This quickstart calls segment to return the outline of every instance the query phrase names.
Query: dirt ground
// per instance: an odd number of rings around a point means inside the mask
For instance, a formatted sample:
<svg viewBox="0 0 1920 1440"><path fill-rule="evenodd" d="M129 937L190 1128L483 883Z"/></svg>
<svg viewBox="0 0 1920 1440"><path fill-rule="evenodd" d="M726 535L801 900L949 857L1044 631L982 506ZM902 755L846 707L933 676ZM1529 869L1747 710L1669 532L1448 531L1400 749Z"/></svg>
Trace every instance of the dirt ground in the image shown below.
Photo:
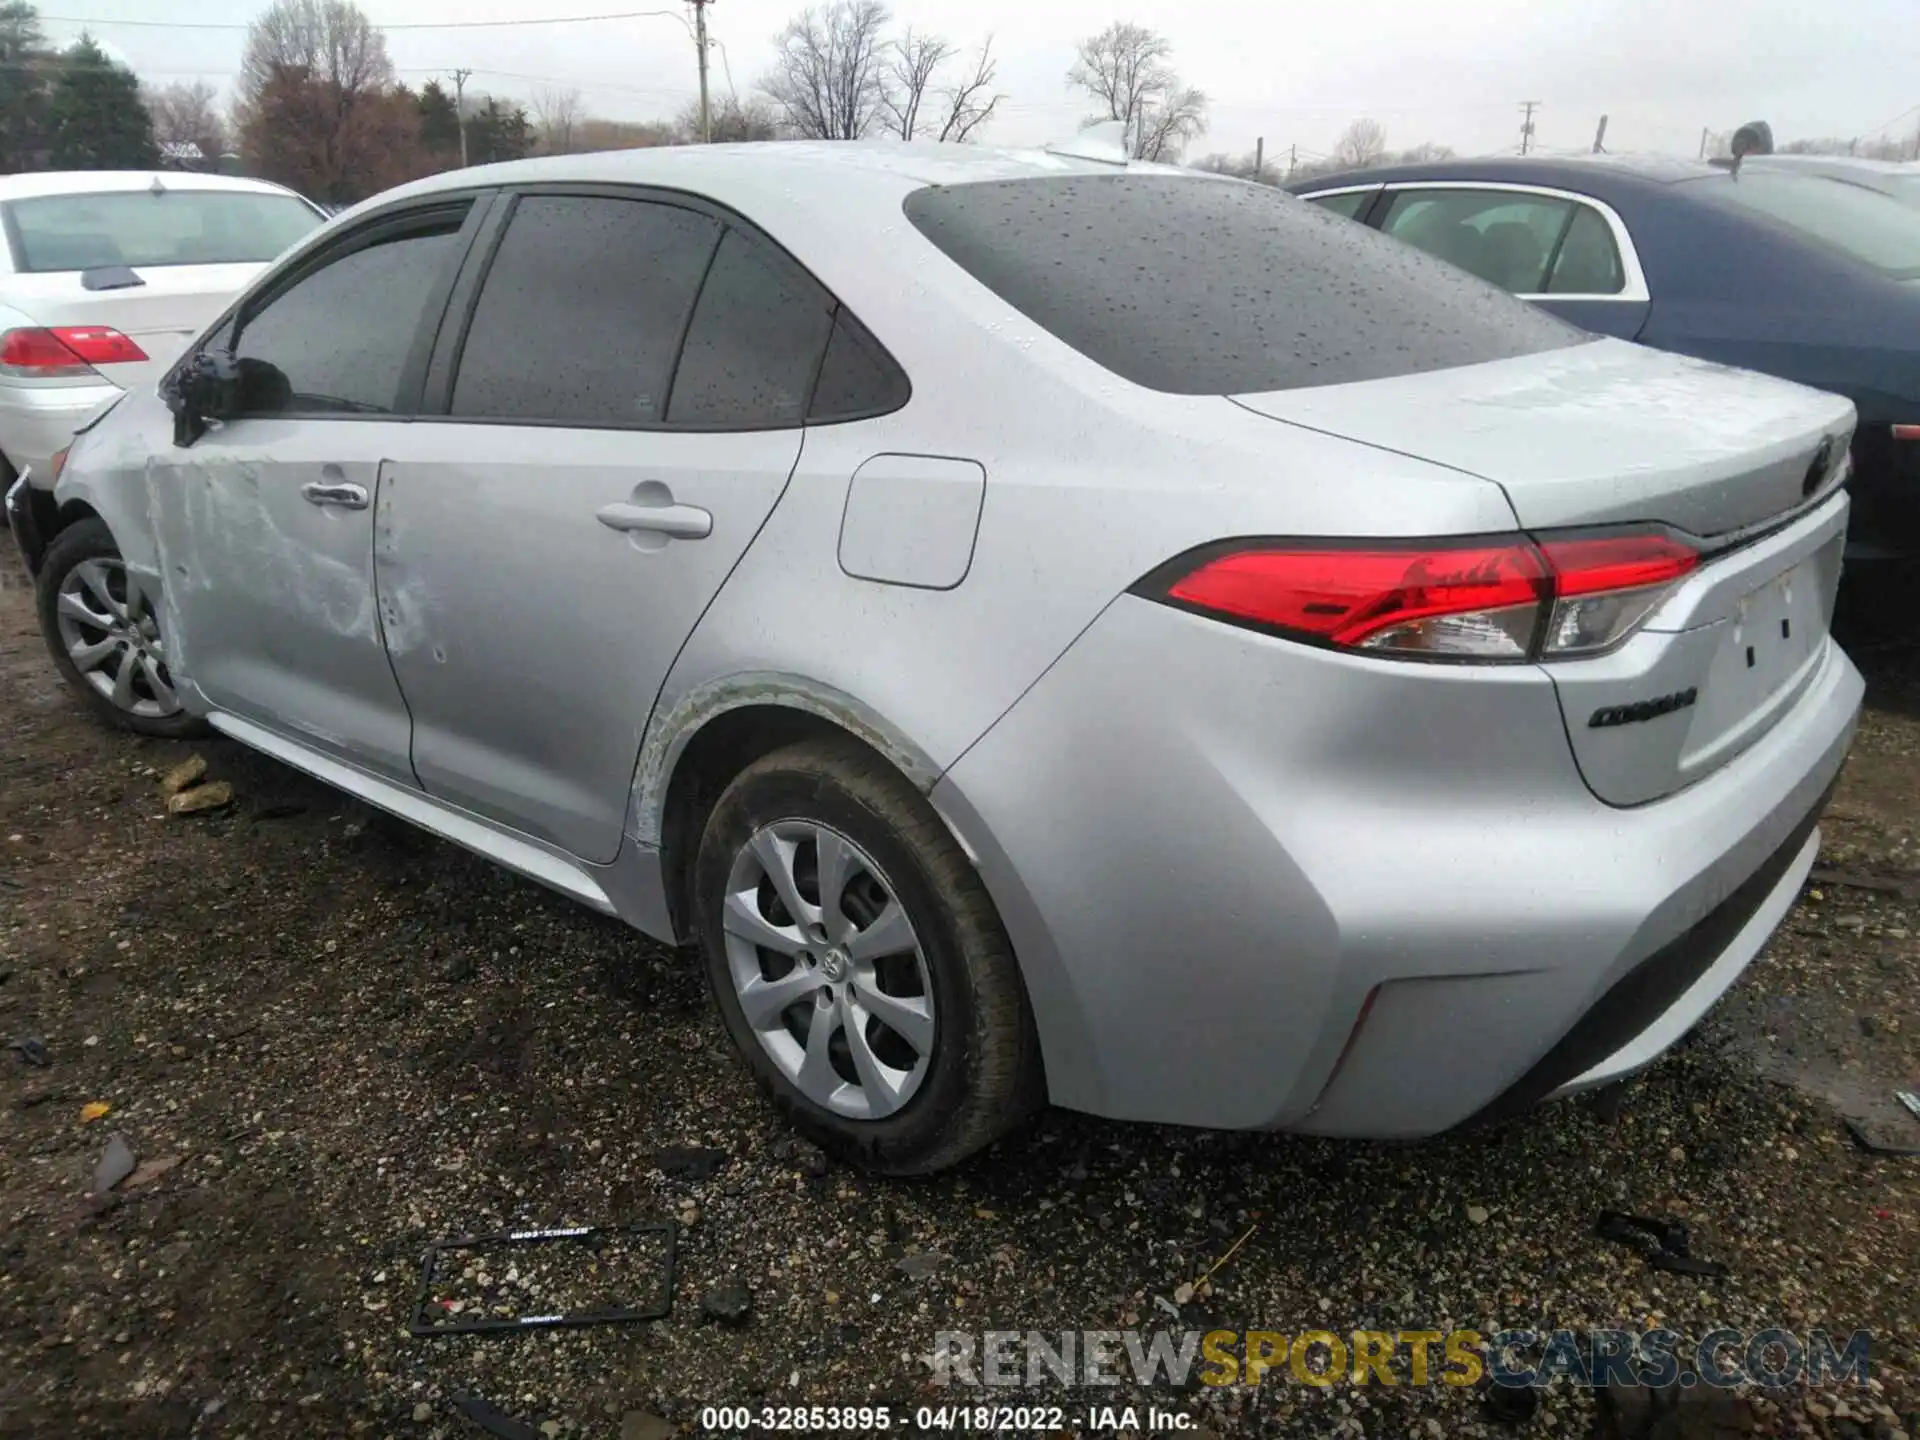
<svg viewBox="0 0 1920 1440"><path fill-rule="evenodd" d="M793 1143L746 1083L689 960L230 744L158 745L98 727L60 687L34 627L25 575L0 559L0 1040L45 1043L0 1055L0 1436L480 1436L449 1400L471 1391L546 1435L643 1437L651 1414L696 1434L703 1404L941 1402L925 1361L936 1329L1584 1327L1873 1331L1873 1389L1751 1397L1740 1434L1920 1437L1920 1161L1865 1154L1841 1120L1848 1108L1888 1138L1920 1144L1920 1125L1885 1098L1920 1073L1920 651L1895 644L1867 657L1873 705L1825 829L1832 879L1810 886L1768 952L1705 1027L1610 1107L1569 1101L1495 1130L1402 1147L1160 1130L1057 1114L956 1174L917 1184L873 1182ZM684 1221L672 1318L638 1325L488 1336L407 1334L426 1245L455 1235L668 1217ZM1267 1385L1254 1389L1102 1392L1101 1402L1179 1409L1217 1435L1587 1435L1593 1397L1557 1384L1522 1429L1492 1419L1471 1390ZM1730 1267L1721 1281L1661 1273L1592 1233L1601 1207L1685 1218L1697 1252ZM158 776L191 752L237 792L224 813L166 818ZM145 1163L100 1206L85 1197L112 1134ZM719 1150L712 1175L667 1174L685 1145ZM1200 1298L1181 1294L1245 1236ZM751 1311L731 1326L703 1314L703 1302Z"/></svg>

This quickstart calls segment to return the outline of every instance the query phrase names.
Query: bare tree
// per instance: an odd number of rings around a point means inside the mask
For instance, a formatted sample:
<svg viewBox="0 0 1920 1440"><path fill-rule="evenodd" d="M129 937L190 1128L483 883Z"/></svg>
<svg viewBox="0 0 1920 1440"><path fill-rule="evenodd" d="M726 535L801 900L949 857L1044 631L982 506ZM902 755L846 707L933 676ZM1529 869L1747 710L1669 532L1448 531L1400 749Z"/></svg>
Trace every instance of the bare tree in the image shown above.
<svg viewBox="0 0 1920 1440"><path fill-rule="evenodd" d="M1343 132L1335 147L1333 158L1339 168L1346 169L1368 168L1379 163L1386 153L1386 138L1384 128L1376 121L1369 118L1360 118L1352 122Z"/></svg>
<svg viewBox="0 0 1920 1440"><path fill-rule="evenodd" d="M713 143L735 143L772 141L781 138L778 118L770 105L763 99L716 98L710 106L709 123ZM701 143L701 131L698 100L684 106L675 120L673 143L683 144Z"/></svg>
<svg viewBox="0 0 1920 1440"><path fill-rule="evenodd" d="M1118 22L1080 44L1068 81L1091 95L1104 109L1086 123L1114 120L1123 122L1129 150L1136 159L1176 161L1187 143L1205 132L1208 101L1203 91L1183 84L1168 62L1172 46L1156 32L1135 24Z"/></svg>
<svg viewBox="0 0 1920 1440"><path fill-rule="evenodd" d="M860 139L889 112L887 93L890 48L883 34L892 16L883 0L834 0L823 9L803 10L776 38L775 68L761 81L761 89L779 110L785 126L797 136L812 139Z"/></svg>
<svg viewBox="0 0 1920 1440"><path fill-rule="evenodd" d="M174 83L159 87L143 87L142 96L152 118L156 143L164 147L194 145L208 162L215 162L229 147L226 122L221 112L214 87L206 81Z"/></svg>
<svg viewBox="0 0 1920 1440"><path fill-rule="evenodd" d="M531 108L542 149L548 154L566 154L572 151L575 130L583 116L583 104L580 90L573 87L542 86L533 93Z"/></svg>
<svg viewBox="0 0 1920 1440"><path fill-rule="evenodd" d="M239 92L242 106L252 104L280 71L297 71L335 91L344 109L365 93L383 91L394 83L395 75L383 35L351 0L276 0L250 26L242 62Z"/></svg>
<svg viewBox="0 0 1920 1440"><path fill-rule="evenodd" d="M970 77L942 91L945 117L937 138L942 142L966 143L979 128L990 120L1004 96L992 89L997 72L997 63L992 54L993 39L990 35L977 52Z"/></svg>
<svg viewBox="0 0 1920 1440"><path fill-rule="evenodd" d="M889 131L908 141L914 140L919 129L923 105L928 98L936 74L955 53L954 46L944 38L915 30L909 25L901 38L890 45L883 78L882 99Z"/></svg>

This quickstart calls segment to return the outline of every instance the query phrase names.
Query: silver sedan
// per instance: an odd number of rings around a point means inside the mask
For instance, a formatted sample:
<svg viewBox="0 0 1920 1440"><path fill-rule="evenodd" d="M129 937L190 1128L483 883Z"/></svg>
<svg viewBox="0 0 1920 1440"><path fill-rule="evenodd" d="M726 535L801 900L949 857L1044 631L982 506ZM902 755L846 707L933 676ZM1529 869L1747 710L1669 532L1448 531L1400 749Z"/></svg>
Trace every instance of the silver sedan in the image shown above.
<svg viewBox="0 0 1920 1440"><path fill-rule="evenodd" d="M129 395L76 439L38 516L15 502L55 664L103 717L175 738L211 727L665 940L696 943L724 1020L757 1082L809 1134L883 1172L927 1172L977 1151L1045 1101L1117 1118L1353 1136L1424 1136L1633 1072L1685 1032L1760 950L1814 860L1818 810L1847 749L1863 687L1827 633L1846 524L1847 401L1586 335L1428 257L1267 188L1133 163L1086 143L1055 152L797 143L561 157L438 175L340 215L258 281L158 385Z"/></svg>

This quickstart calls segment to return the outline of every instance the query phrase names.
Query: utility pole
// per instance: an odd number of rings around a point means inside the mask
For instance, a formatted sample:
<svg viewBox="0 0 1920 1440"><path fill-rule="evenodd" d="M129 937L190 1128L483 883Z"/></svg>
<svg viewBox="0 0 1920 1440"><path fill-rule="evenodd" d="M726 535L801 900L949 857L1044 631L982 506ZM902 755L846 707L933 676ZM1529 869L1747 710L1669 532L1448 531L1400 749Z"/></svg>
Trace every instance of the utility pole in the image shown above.
<svg viewBox="0 0 1920 1440"><path fill-rule="evenodd" d="M1530 151L1535 129L1533 118L1534 112L1541 106L1539 101L1522 102L1523 120L1520 155L1527 155Z"/></svg>
<svg viewBox="0 0 1920 1440"><path fill-rule="evenodd" d="M1289 160L1287 177L1290 182L1293 178L1297 167L1297 144L1290 144L1289 151Z"/></svg>
<svg viewBox="0 0 1920 1440"><path fill-rule="evenodd" d="M694 11L696 48L698 53L699 91L699 111L702 143L706 144L712 141L708 72L708 44L705 9L714 0L691 0Z"/></svg>
<svg viewBox="0 0 1920 1440"><path fill-rule="evenodd" d="M1701 137L1699 151L1699 158L1703 160L1706 158L1706 154L1710 131L1709 127L1703 127Z"/></svg>
<svg viewBox="0 0 1920 1440"><path fill-rule="evenodd" d="M1608 116L1603 114L1599 120L1591 152L1598 155L1604 153L1604 141L1608 124Z"/></svg>
<svg viewBox="0 0 1920 1440"><path fill-rule="evenodd" d="M465 121L464 100L464 82L474 74L471 69L456 69L453 73L453 79L456 89L456 117L458 124L460 144L460 162L463 169L468 165L468 141Z"/></svg>
<svg viewBox="0 0 1920 1440"><path fill-rule="evenodd" d="M1258 137L1256 143L1255 157L1256 161L1254 179L1264 184L1264 137Z"/></svg>

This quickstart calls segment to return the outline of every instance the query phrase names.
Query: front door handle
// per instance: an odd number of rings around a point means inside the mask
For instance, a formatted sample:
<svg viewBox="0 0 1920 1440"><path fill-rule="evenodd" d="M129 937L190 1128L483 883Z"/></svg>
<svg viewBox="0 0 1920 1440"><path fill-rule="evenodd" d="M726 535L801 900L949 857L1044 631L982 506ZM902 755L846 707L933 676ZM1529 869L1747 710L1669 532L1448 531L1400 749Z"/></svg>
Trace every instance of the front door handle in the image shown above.
<svg viewBox="0 0 1920 1440"><path fill-rule="evenodd" d="M351 483L335 483L309 482L301 487L301 496L315 506L330 506L355 510L366 509L369 503L369 493L365 487Z"/></svg>
<svg viewBox="0 0 1920 1440"><path fill-rule="evenodd" d="M712 515L702 508L683 504L643 505L622 502L608 505L597 511L597 518L605 527L624 532L651 532L678 539L699 539L708 537L712 530Z"/></svg>

